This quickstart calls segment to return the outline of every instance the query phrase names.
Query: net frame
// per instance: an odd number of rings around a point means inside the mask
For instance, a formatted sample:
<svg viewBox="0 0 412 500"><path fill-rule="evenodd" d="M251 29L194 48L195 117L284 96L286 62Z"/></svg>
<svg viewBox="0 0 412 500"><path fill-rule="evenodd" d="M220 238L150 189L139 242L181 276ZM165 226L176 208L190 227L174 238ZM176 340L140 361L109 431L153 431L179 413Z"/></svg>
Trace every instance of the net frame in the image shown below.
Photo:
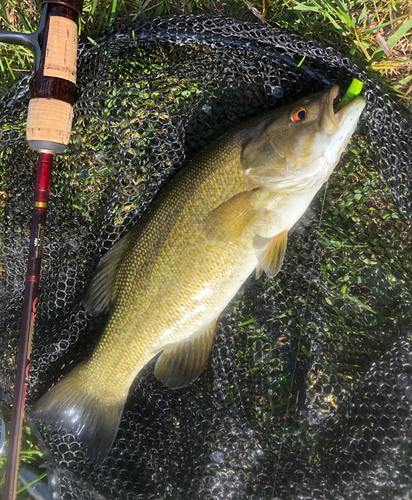
<svg viewBox="0 0 412 500"><path fill-rule="evenodd" d="M29 405L92 349L105 318L88 318L81 303L99 257L136 221L164 183L198 149L243 119L336 83L346 85L355 77L363 81L367 106L355 138L326 189L321 190L308 215L296 228L290 239L284 268L276 279L249 279L221 318L208 368L191 387L169 392L154 379L150 366L131 391L114 447L101 470L92 470L74 436L44 429L41 434L53 490L63 498L373 498L405 498L411 484L409 423L411 415L410 275L409 254L411 204L409 171L411 112L392 99L350 61L333 50L276 29L224 18L186 16L131 24L79 49L79 96L76 106L72 142L66 153L57 157L44 255L39 308L34 346ZM26 148L23 125L28 98L27 79L20 82L0 101L2 192L2 250L3 270L1 284L2 359L0 377L3 400L11 399L28 234L25 229L31 212L35 154Z"/></svg>

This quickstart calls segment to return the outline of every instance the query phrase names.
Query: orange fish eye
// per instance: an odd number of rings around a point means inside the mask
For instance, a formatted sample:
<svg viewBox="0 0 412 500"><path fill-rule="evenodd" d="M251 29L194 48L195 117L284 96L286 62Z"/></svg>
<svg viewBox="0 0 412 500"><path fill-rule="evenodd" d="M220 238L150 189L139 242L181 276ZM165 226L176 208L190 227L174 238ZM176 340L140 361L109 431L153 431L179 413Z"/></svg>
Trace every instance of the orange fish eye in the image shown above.
<svg viewBox="0 0 412 500"><path fill-rule="evenodd" d="M298 108L292 112L291 116L291 120L296 123L296 122L300 122L304 120L306 118L307 112L306 108L304 107L300 107Z"/></svg>

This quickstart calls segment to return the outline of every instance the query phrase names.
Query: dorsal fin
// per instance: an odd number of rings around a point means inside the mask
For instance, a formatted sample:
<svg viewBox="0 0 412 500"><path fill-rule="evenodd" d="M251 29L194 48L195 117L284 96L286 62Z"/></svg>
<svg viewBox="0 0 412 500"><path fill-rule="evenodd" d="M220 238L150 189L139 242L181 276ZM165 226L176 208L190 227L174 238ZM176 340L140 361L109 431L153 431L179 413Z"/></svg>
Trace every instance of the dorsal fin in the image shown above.
<svg viewBox="0 0 412 500"><path fill-rule="evenodd" d="M209 356L213 340L217 318L208 325L200 329L190 336L177 343L166 347L156 363L154 374L159 379L168 387L176 389L187 385L197 379L203 370Z"/></svg>
<svg viewBox="0 0 412 500"><path fill-rule="evenodd" d="M283 263L287 245L288 231L285 230L273 238L264 238L256 235L254 239L254 244L256 251L256 255L259 262L256 272L256 278L260 278L262 268L268 276L275 276L279 271Z"/></svg>
<svg viewBox="0 0 412 500"><path fill-rule="evenodd" d="M95 275L90 285L85 301L85 305L88 312L94 315L97 315L108 311L110 305L114 299L114 283L118 266L126 250L131 233L129 232L116 243L101 259L97 267Z"/></svg>

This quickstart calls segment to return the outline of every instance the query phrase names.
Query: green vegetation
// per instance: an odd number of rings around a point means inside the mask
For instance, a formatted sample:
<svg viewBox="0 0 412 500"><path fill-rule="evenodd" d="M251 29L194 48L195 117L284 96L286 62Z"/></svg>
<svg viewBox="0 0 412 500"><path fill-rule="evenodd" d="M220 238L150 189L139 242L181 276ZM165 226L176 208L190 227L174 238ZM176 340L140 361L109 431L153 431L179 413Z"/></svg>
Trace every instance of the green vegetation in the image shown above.
<svg viewBox="0 0 412 500"><path fill-rule="evenodd" d="M45 471L41 472L44 461L44 457L31 428L27 426L24 426L22 436L22 445L20 457L20 467L25 467L30 469L39 471L39 476L33 481L27 485L20 487L17 492L17 500L26 500L29 498L26 490L29 486L42 479L48 474ZM7 455L0 455L0 493L4 486ZM4 416L4 420L8 425L11 420L11 412L9 405L3 404L0 405L0 418ZM7 446L8 442L8 438L6 438L5 445Z"/></svg>

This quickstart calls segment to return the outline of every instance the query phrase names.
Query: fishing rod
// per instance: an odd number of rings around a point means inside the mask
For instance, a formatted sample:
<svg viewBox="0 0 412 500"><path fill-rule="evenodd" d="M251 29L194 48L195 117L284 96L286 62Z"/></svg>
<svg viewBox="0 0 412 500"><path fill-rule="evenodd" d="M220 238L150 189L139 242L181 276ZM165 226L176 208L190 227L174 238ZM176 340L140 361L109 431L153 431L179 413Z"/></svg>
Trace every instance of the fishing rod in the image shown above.
<svg viewBox="0 0 412 500"><path fill-rule="evenodd" d="M36 315L41 261L53 162L53 156L64 151L69 141L73 116L73 108L77 67L77 46L78 24L83 5L83 0L40 0L42 12L38 29L33 33L28 34L0 31L0 42L22 45L33 51L35 56L35 73L29 85L30 100L28 108L26 137L29 147L39 152L35 187L34 204L25 287L14 395L5 488L5 500L12 500L16 498L18 471L25 399L29 376L31 344Z"/></svg>

